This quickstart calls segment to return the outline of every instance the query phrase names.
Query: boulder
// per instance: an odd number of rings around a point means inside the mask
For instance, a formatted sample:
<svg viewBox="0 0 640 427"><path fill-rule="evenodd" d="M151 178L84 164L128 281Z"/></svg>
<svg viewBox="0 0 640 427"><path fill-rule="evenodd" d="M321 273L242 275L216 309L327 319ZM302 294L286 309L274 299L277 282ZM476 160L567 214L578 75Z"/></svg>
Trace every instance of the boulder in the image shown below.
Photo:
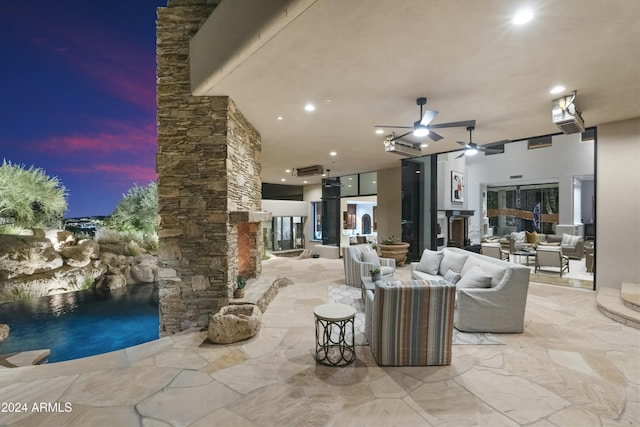
<svg viewBox="0 0 640 427"><path fill-rule="evenodd" d="M19 276L36 274L57 269L63 266L63 260L59 253L55 251L50 239L32 236L12 235L0 235L0 268L1 272L0 277L7 279Z"/></svg>
<svg viewBox="0 0 640 427"><path fill-rule="evenodd" d="M7 338L9 334L10 330L9 326L5 324L0 324L0 343L4 342Z"/></svg>
<svg viewBox="0 0 640 427"><path fill-rule="evenodd" d="M157 263L156 258L150 255L142 255L134 258L130 271L131 276L134 281L138 283L151 283L155 281L157 277Z"/></svg>
<svg viewBox="0 0 640 427"><path fill-rule="evenodd" d="M80 289L84 289L88 281L94 282L98 278L105 274L107 269L97 261L92 261L89 265L79 268L67 266L63 266L58 269L36 274L16 277L2 281L0 281L0 288L8 291L14 288L20 289L26 294L36 297L74 291ZM0 291L0 297L4 294ZM0 302L4 302L4 300L0 298Z"/></svg>
<svg viewBox="0 0 640 427"><path fill-rule="evenodd" d="M108 274L104 276L100 282L96 284L96 287L101 289L110 290L110 291L122 288L127 286L127 279L124 274L118 273L113 274Z"/></svg>
<svg viewBox="0 0 640 427"><path fill-rule="evenodd" d="M262 312L256 305L250 304L245 304L241 305L231 305L222 307L219 312L211 316L209 324L207 338L214 343L227 344L247 339L254 336L260 330Z"/></svg>
<svg viewBox="0 0 640 427"><path fill-rule="evenodd" d="M91 260L88 255L81 246L71 246L67 247L63 247L60 249L60 253L65 261L66 264L73 267L83 267L89 264Z"/></svg>
<svg viewBox="0 0 640 427"><path fill-rule="evenodd" d="M46 238L50 240L56 250L60 250L62 247L72 245L75 243L75 235L71 232L67 230L51 229L53 230L48 230L45 234Z"/></svg>
<svg viewBox="0 0 640 427"><path fill-rule="evenodd" d="M77 245L61 247L60 252L64 259L67 265L74 267L83 267L89 264L92 259L99 259L100 246L92 240L85 239L80 241Z"/></svg>

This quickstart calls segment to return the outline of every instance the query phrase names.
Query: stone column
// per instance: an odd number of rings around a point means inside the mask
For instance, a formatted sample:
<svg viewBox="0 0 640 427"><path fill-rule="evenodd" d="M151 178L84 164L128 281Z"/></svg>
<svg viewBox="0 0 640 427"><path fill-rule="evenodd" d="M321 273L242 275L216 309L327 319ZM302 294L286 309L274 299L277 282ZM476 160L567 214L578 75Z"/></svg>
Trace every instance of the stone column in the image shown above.
<svg viewBox="0 0 640 427"><path fill-rule="evenodd" d="M160 336L172 334L191 327L207 325L211 314L228 304L229 294L237 273L237 227L229 222L229 211L259 210L261 197L260 166L260 136L228 97L196 97L191 95L189 60L189 41L216 7L205 0L171 0L166 8L158 8L157 31L157 58L158 148L157 159L159 211Z"/></svg>

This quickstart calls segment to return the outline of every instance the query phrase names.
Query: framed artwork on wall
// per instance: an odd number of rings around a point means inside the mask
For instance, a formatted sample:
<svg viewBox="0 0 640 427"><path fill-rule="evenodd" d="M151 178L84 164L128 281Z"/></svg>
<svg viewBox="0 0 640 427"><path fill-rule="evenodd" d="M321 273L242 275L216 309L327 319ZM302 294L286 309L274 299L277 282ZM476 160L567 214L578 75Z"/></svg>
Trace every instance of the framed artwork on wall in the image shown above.
<svg viewBox="0 0 640 427"><path fill-rule="evenodd" d="M456 171L451 171L451 202L464 202L464 185L465 187L464 178L464 174Z"/></svg>

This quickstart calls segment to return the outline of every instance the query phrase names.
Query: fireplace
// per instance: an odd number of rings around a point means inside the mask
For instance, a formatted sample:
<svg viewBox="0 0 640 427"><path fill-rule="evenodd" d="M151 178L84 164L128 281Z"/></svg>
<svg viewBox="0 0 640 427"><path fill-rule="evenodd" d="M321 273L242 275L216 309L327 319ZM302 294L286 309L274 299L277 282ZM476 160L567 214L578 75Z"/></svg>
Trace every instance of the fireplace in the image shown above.
<svg viewBox="0 0 640 427"><path fill-rule="evenodd" d="M237 274L247 278L256 277L261 273L261 260L264 244L262 233L262 221L269 221L273 215L269 212L257 212L237 211L230 213L230 222L237 231Z"/></svg>
<svg viewBox="0 0 640 427"><path fill-rule="evenodd" d="M445 213L448 220L448 246L458 247L462 248L470 245L470 241L468 237L468 218L474 215L474 210L446 210Z"/></svg>

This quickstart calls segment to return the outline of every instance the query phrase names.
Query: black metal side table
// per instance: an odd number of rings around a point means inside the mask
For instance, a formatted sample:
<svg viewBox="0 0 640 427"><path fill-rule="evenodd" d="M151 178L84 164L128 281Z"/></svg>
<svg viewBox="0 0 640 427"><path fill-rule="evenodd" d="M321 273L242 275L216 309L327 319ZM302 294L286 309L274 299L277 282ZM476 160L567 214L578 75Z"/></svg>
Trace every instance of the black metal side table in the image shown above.
<svg viewBox="0 0 640 427"><path fill-rule="evenodd" d="M318 306L314 308L316 336L316 362L331 366L343 366L355 362L354 321L356 310L348 305L337 303L330 303Z"/></svg>

